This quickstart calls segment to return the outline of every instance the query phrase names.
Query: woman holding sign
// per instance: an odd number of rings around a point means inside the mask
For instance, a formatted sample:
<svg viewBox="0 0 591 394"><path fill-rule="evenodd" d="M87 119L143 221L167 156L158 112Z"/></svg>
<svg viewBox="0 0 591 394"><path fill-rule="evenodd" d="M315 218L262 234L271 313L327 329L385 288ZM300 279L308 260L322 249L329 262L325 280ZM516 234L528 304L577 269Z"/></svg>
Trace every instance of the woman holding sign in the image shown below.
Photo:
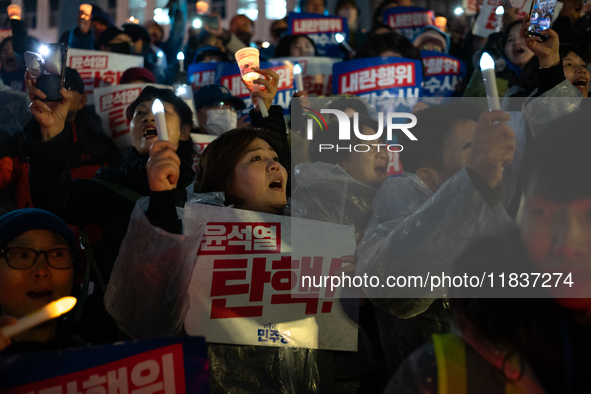
<svg viewBox="0 0 591 394"><path fill-rule="evenodd" d="M178 278L191 278L194 260L201 237L194 234L202 232L204 223L194 223L194 218L183 212L182 226L168 194L177 187L180 170L178 164L179 160L169 142L159 140L153 146L147 171L152 193L146 214L139 209L134 212L128 233L115 266L105 301L107 308L118 323L121 330L136 338L165 335L175 335L182 331L188 304L187 296L189 281L179 282ZM279 145L272 133L263 129L244 128L229 131L221 135L206 148L199 162L197 178L190 201L278 215L289 215L287 197L288 171L280 164ZM210 344L209 351L212 392L330 392L332 381L332 352L306 349ZM162 331L154 332L154 324L149 322L158 322ZM142 317L133 316L138 309L146 312ZM150 253L138 255L137 250L150 249ZM143 304L155 305L149 311ZM137 270L130 271L129 266L138 266ZM182 227L184 235L180 237L174 233L181 233ZM164 245L155 249L149 245ZM160 323L168 321L168 327ZM330 370L325 374L325 366Z"/></svg>

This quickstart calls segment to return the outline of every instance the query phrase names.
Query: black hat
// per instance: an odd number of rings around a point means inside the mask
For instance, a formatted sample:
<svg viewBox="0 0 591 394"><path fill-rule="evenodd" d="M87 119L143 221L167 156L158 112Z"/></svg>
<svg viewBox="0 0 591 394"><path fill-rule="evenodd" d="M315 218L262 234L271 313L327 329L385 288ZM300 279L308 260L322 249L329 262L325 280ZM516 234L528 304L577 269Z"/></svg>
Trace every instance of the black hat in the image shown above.
<svg viewBox="0 0 591 394"><path fill-rule="evenodd" d="M66 70L65 83L65 87L77 92L84 95L85 89L84 84L82 79L79 73L74 68L67 67Z"/></svg>

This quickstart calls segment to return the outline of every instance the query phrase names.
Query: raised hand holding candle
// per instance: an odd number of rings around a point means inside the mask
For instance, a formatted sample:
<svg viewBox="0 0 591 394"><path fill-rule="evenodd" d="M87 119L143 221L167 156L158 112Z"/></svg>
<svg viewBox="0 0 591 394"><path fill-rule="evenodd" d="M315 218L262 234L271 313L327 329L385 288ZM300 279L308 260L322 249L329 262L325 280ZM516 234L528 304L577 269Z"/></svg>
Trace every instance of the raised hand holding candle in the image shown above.
<svg viewBox="0 0 591 394"><path fill-rule="evenodd" d="M152 111L155 116L156 126L158 137L160 141L169 141L168 135L165 116L163 103L159 99L155 99L152 107Z"/></svg>
<svg viewBox="0 0 591 394"><path fill-rule="evenodd" d="M302 69L300 65L296 62L293 69L294 78L295 88L297 92L300 92L304 90L303 85L302 73Z"/></svg>
<svg viewBox="0 0 591 394"><path fill-rule="evenodd" d="M70 311L75 305L77 301L76 298L67 296L50 303L41 309L20 319L13 325L7 326L2 328L2 335L7 338L10 338L46 321L56 318Z"/></svg>
<svg viewBox="0 0 591 394"><path fill-rule="evenodd" d="M498 91L496 82L495 67L495 63L492 57L485 51L482 56L480 61L480 65L486 90L487 97L490 111L501 110Z"/></svg>
<svg viewBox="0 0 591 394"><path fill-rule="evenodd" d="M259 67L259 52L257 48L246 47L236 52L235 57L239 67L243 81L251 82L260 77L260 74L254 71L254 69ZM257 96L257 101L262 117L265 118L269 116L263 98ZM253 92L259 92L259 86L253 83Z"/></svg>

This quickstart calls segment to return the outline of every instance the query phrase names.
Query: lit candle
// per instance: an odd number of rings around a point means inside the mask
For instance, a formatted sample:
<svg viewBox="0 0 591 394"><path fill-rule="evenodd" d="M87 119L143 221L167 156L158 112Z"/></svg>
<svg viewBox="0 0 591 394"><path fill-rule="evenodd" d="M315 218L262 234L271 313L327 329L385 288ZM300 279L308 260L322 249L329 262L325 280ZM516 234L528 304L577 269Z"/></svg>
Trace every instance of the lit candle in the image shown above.
<svg viewBox="0 0 591 394"><path fill-rule="evenodd" d="M41 309L20 319L13 325L3 327L1 330L4 337L9 338L19 334L27 330L44 322L58 317L65 313L69 312L75 305L77 301L76 298L68 296L50 303Z"/></svg>
<svg viewBox="0 0 591 394"><path fill-rule="evenodd" d="M296 62L293 70L295 86L296 92L300 92L304 90L303 85L303 81L301 73L302 73L302 69L300 65Z"/></svg>
<svg viewBox="0 0 591 394"><path fill-rule="evenodd" d="M184 61L185 57L183 52L178 52L177 57L178 62L179 60L179 70L180 72L184 72Z"/></svg>
<svg viewBox="0 0 591 394"><path fill-rule="evenodd" d="M152 107L152 111L155 116L156 126L158 137L160 141L168 141L168 135L165 116L163 103L159 99L155 99Z"/></svg>
<svg viewBox="0 0 591 394"><path fill-rule="evenodd" d="M352 58L355 54L355 52L345 39L344 35L340 33L336 33L338 34L335 34L335 38L337 42L337 43L342 44L345 48L350 54L350 55Z"/></svg>
<svg viewBox="0 0 591 394"><path fill-rule="evenodd" d="M501 110L498 91L496 82L495 67L495 63L491 56L485 51L482 56L480 61L480 65L486 90L488 101L490 111Z"/></svg>

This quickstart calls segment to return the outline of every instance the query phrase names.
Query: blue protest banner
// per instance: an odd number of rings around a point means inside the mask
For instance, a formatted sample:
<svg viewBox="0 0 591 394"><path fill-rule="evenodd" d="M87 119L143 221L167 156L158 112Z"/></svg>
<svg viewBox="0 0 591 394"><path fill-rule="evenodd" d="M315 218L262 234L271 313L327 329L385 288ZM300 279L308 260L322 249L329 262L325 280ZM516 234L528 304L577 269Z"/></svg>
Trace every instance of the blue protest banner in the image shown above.
<svg viewBox="0 0 591 394"><path fill-rule="evenodd" d="M383 15L383 22L390 27L407 38L412 42L414 39L425 26L434 25L434 15L432 11L417 7L394 7L385 11Z"/></svg>
<svg viewBox="0 0 591 394"><path fill-rule="evenodd" d="M371 105L375 107L378 112L399 112L410 111L422 95L422 87L423 79L421 61L411 59L395 57L380 57L376 58L365 58L333 64L333 95L354 95L366 98Z"/></svg>
<svg viewBox="0 0 591 394"><path fill-rule="evenodd" d="M318 56L343 57L339 44L336 40L335 35L339 33L343 35L346 41L349 37L348 25L345 18L334 16L326 16L318 14L306 13L298 13L290 12L288 15L288 34L293 35L306 35L314 41L318 51Z"/></svg>
<svg viewBox="0 0 591 394"><path fill-rule="evenodd" d="M461 96L463 92L457 92L458 83L466 78L466 66L462 61L452 56L439 52L422 50L421 53L425 70L425 82L423 88L423 93L424 97L452 97Z"/></svg>
<svg viewBox="0 0 591 394"><path fill-rule="evenodd" d="M97 346L41 352L9 353L0 355L0 393L5 394L21 394L104 393L162 392L166 394L201 393L209 393L209 380L206 345L203 337L183 337L133 341Z"/></svg>
<svg viewBox="0 0 591 394"><path fill-rule="evenodd" d="M187 72L189 82L192 88L193 92L198 91L202 87L211 84L215 84L215 77L218 63L194 63L189 66Z"/></svg>

